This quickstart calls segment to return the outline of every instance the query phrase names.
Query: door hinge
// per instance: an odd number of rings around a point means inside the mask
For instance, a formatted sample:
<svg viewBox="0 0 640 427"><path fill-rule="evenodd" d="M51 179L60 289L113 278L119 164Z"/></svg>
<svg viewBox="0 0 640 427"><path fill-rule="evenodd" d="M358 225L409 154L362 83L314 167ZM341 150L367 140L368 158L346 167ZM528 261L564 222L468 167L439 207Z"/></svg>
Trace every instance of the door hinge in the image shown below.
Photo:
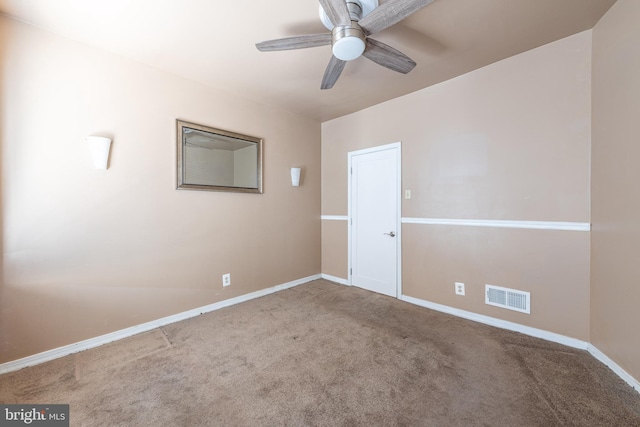
<svg viewBox="0 0 640 427"><path fill-rule="evenodd" d="M349 274L352 275L352 270L350 267Z"/></svg>

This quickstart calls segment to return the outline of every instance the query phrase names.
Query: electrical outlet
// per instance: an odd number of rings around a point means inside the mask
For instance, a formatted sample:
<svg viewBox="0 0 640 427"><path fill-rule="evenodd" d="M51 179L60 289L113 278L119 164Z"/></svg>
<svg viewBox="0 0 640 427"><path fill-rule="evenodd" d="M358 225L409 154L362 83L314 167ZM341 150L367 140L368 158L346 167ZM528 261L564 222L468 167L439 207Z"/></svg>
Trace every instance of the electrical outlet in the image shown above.
<svg viewBox="0 0 640 427"><path fill-rule="evenodd" d="M411 199L411 190L409 189L405 189L405 199Z"/></svg>
<svg viewBox="0 0 640 427"><path fill-rule="evenodd" d="M465 294L465 283L455 282L455 291L456 295L460 295L464 296Z"/></svg>
<svg viewBox="0 0 640 427"><path fill-rule="evenodd" d="M222 281L223 287L230 286L231 282L230 275L230 273L228 273L222 275Z"/></svg>

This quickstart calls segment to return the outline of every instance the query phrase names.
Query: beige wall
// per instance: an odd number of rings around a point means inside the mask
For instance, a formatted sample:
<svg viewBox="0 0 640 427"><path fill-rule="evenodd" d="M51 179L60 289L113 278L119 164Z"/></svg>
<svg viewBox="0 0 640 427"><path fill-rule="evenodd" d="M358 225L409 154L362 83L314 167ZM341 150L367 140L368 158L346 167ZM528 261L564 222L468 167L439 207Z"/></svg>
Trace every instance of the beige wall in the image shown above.
<svg viewBox="0 0 640 427"><path fill-rule="evenodd" d="M322 273L340 279L344 279L348 277L348 241L347 234L348 228L347 221L339 220L326 220L322 222Z"/></svg>
<svg viewBox="0 0 640 427"><path fill-rule="evenodd" d="M0 16L1 124L4 282L1 290L0 363L278 284L320 273L320 123L249 101L47 33ZM265 178L263 195L186 191L176 191L175 122L177 118L264 138ZM93 133L113 137L109 171L93 170L83 138ZM288 168L294 165L305 165L304 186L291 188ZM221 274L231 272L232 286L222 289Z"/></svg>
<svg viewBox="0 0 640 427"><path fill-rule="evenodd" d="M593 125L592 158L592 239L591 334L593 344L634 377L640 380L640 336L637 329L640 324L640 191L639 145L640 78L640 3L636 0L619 0L593 29Z"/></svg>
<svg viewBox="0 0 640 427"><path fill-rule="evenodd" d="M398 141L402 142L402 187L412 191L412 199L403 201L402 217L503 220L590 222L589 192L591 56L591 32L587 31L499 62L452 80L322 124L322 214L327 215L347 215L347 152ZM526 230L403 224L403 290L406 295L527 325L585 340L589 340L589 232ZM531 292L531 315L497 309L484 304L483 289L485 283ZM323 272L334 274L341 271L346 279L345 261L326 257L326 253L346 253L346 227L339 228L322 221ZM454 280L468 283L467 297L454 296Z"/></svg>

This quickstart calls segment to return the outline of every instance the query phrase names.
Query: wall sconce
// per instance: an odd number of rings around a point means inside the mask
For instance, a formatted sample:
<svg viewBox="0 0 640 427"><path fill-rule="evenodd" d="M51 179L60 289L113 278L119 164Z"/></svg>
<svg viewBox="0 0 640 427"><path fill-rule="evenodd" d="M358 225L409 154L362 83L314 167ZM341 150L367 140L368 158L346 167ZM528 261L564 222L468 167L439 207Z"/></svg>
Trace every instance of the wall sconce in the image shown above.
<svg viewBox="0 0 640 427"><path fill-rule="evenodd" d="M301 168L297 167L293 167L292 169L291 167L291 180L292 186L296 187L300 185Z"/></svg>
<svg viewBox="0 0 640 427"><path fill-rule="evenodd" d="M88 143L94 168L99 169L106 170L107 168L110 148L111 143L111 139L109 138L97 136L90 136L86 137L86 143Z"/></svg>

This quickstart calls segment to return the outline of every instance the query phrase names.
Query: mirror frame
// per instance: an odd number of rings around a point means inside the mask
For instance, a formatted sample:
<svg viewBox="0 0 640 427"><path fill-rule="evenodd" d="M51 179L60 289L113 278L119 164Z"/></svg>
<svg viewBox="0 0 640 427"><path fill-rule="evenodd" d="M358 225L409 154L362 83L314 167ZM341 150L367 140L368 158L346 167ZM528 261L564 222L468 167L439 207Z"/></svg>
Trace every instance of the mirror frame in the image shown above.
<svg viewBox="0 0 640 427"><path fill-rule="evenodd" d="M207 126L202 125L177 119L177 185L176 189L231 192L250 193L263 193L263 139ZM256 144L257 150L257 188L249 187L219 186L217 185L185 183L184 150L184 128L189 128L199 130L205 132L232 138Z"/></svg>

